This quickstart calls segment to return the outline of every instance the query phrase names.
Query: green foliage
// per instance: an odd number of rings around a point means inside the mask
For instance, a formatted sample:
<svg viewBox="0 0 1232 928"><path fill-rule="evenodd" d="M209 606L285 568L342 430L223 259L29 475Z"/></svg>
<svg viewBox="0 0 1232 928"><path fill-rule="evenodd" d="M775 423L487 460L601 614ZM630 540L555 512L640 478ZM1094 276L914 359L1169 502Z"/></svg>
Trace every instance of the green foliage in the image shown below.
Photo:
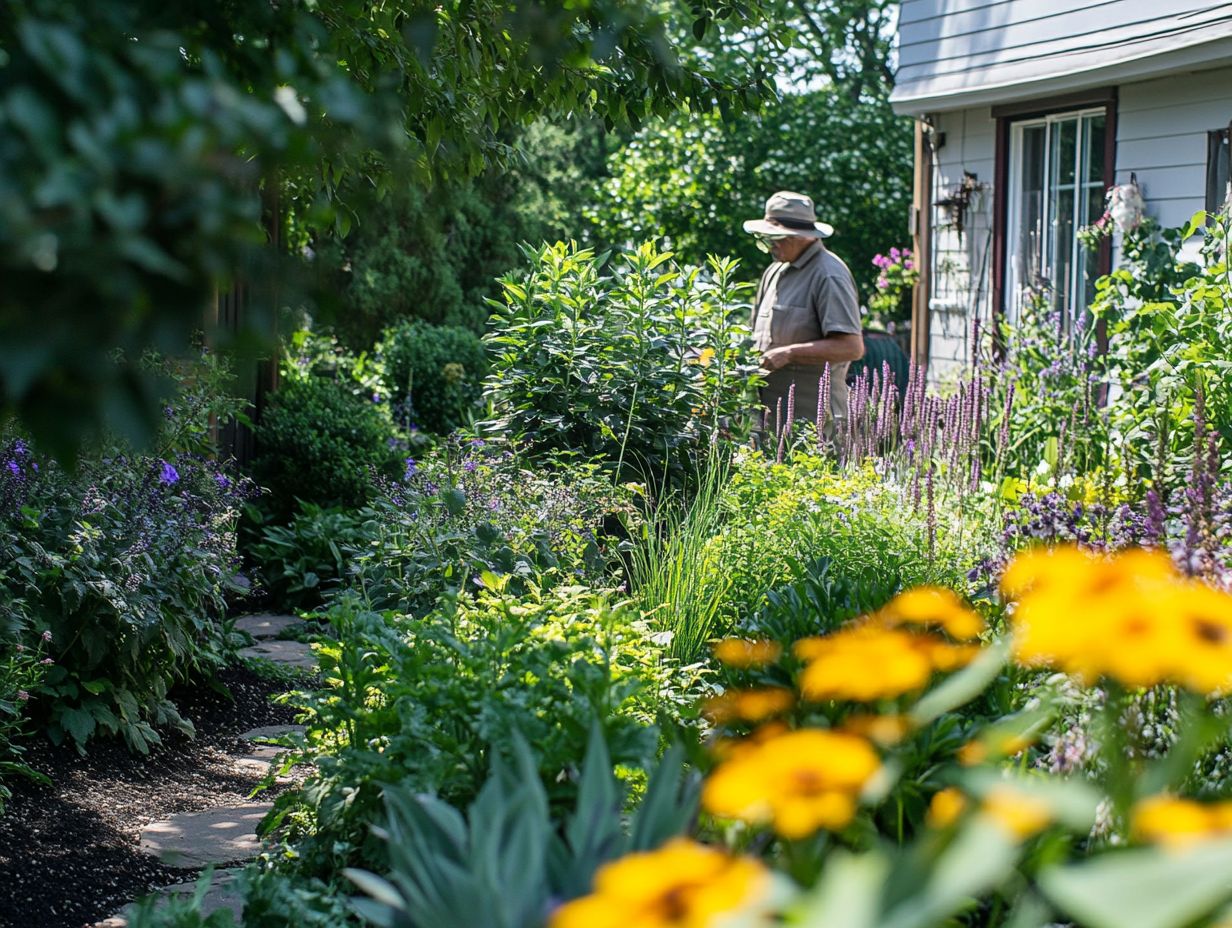
<svg viewBox="0 0 1232 928"><path fill-rule="evenodd" d="M467 329L454 326L435 326L414 319L386 332L378 351L384 362L386 377L399 421L439 435L445 435L467 422L477 410L486 369L486 356L479 337Z"/></svg>
<svg viewBox="0 0 1232 928"><path fill-rule="evenodd" d="M604 584L616 555L617 540L612 536L637 520L626 492L615 490L593 465L554 466L550 460L541 460L535 472L505 444L476 440L447 442L423 459L408 461L403 482L382 484L372 503L373 517L365 527L365 544L350 551L352 584L371 608L413 614L430 611L444 592L476 587L475 579L486 571L506 576L512 590L523 592L528 581Z"/></svg>
<svg viewBox="0 0 1232 928"><path fill-rule="evenodd" d="M0 639L0 815L4 814L6 801L11 797L11 791L3 780L16 776L28 777L41 782L49 782L46 777L21 761L25 748L19 743L27 728L27 705L31 695L40 686L47 665L42 663L45 643L40 637L37 647L31 648L4 635ZM4 589L4 577L0 574L0 589Z"/></svg>
<svg viewBox="0 0 1232 928"><path fill-rule="evenodd" d="M1185 228L1156 232L1151 226L1126 239L1124 263L1098 282L1093 312L1108 324L1108 377L1121 391L1112 409L1117 444L1126 449L1126 469L1138 477L1150 476L1165 486L1177 487L1184 481L1194 444L1194 419L1198 390L1202 391L1204 422L1218 434L1224 448L1232 446L1232 295L1232 275L1227 251L1232 224L1227 214L1209 217L1200 211ZM1182 243L1196 233L1203 237L1197 263L1181 252Z"/></svg>
<svg viewBox="0 0 1232 928"><path fill-rule="evenodd" d="M647 244L623 256L622 266L605 276L604 261L589 251L558 243L526 254L532 266L525 274L504 279L505 303L496 309L487 337L493 363L487 386L498 418L486 427L519 438L535 450L565 450L598 457L619 473L636 473L651 481L680 479L697 468L699 454L721 433L737 428L756 372L749 355L748 327L740 321L747 312L746 287L735 282L736 262L711 257L707 272L673 265L671 256Z"/></svg>
<svg viewBox="0 0 1232 928"><path fill-rule="evenodd" d="M905 223L911 194L912 121L894 114L884 99L854 101L836 88L787 95L758 112L730 117L704 112L686 114L649 125L610 158L609 177L588 216L595 225L592 235L599 243L615 245L665 237L668 248L692 261L713 253L736 256L748 274L757 272L767 262L741 224L762 215L765 199L777 189L797 190L815 198L819 218L833 224L837 233L826 243L850 266L862 293L872 293L876 273L872 260L889 237L897 237Z"/></svg>
<svg viewBox="0 0 1232 928"><path fill-rule="evenodd" d="M259 330L283 297L275 293L281 254L261 230L262 213L277 227L276 211L289 206L295 246L310 234L347 233L357 214L359 191L384 191L441 177L474 175L509 158L508 130L542 116L585 112L615 127L687 104L744 107L773 92L770 78L757 68L717 73L700 61L683 62L681 46L665 41L670 20L659 8L631 2L523 8L492 0L392 6L348 0L272 5L167 4L108 0L82 5L53 0L16 0L0 16L0 46L6 53L0 88L0 271L6 283L0 299L0 406L57 453L71 453L104 417L134 437L150 438L158 428L158 384L133 363L147 347L182 351L215 289L242 274L249 282L250 329ZM737 30L761 15L761 5L701 2L689 14Z"/></svg>
<svg viewBox="0 0 1232 928"><path fill-rule="evenodd" d="M287 382L270 398L257 431L259 453L253 464L254 478L271 492L263 504L279 517L291 514L297 500L322 505L360 505L371 495L374 482L379 475L398 473L400 456L393 426L384 410L369 399L358 396L343 381L315 377Z"/></svg>
<svg viewBox="0 0 1232 928"><path fill-rule="evenodd" d="M349 550L363 546L367 536L365 527L372 515L371 511L320 507L310 503L302 503L288 525L260 525L260 539L247 547L246 554L258 571L262 588L282 607L299 610L311 610L322 604L324 594L345 580Z"/></svg>
<svg viewBox="0 0 1232 928"><path fill-rule="evenodd" d="M209 890L214 870L211 866L201 874L192 893L152 894L137 902L128 918L128 924L134 928L236 928L236 922L230 910L225 908L219 909L207 915L202 910L206 894Z"/></svg>
<svg viewBox="0 0 1232 928"><path fill-rule="evenodd" d="M593 725L600 724L617 763L642 764L655 752L656 736L645 724L652 711L640 690L654 663L629 612L597 592L574 586L543 591L533 582L521 597L507 592L508 580L488 574L478 594L444 599L436 610L419 618L364 610L354 598L340 599L328 614L339 641L319 649L325 689L295 696L308 724L305 754L318 768L300 793L281 796L274 821L285 820L310 839L297 852L327 871L359 859L379 863L384 852L368 833L368 823L375 822L382 784L400 783L416 791L429 790L456 804L474 797L488 771L489 750L506 751L518 731L537 746L540 768L553 802L566 801L575 793L568 776L583 751Z"/></svg>
<svg viewBox="0 0 1232 928"><path fill-rule="evenodd" d="M550 904L585 894L599 865L627 853L652 849L685 831L698 806L698 782L682 770L680 749L671 750L651 776L644 796L631 816L623 815L625 786L615 776L603 736L594 729L581 767L575 804L561 823L552 815L533 754L523 738L514 738L511 761L494 756L491 774L465 815L436 797L417 795L402 787L385 790L391 872L387 880L366 871L350 870L347 875L370 897L355 903L368 922L388 928L406 928L426 924L447 928L486 925L508 928L536 928L542 924Z"/></svg>

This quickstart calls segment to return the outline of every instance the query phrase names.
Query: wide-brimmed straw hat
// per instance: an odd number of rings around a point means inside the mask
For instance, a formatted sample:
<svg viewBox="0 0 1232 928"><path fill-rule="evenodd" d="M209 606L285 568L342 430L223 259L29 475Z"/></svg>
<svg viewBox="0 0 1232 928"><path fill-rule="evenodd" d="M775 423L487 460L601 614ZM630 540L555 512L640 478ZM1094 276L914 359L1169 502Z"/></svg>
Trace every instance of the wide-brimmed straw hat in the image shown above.
<svg viewBox="0 0 1232 928"><path fill-rule="evenodd" d="M788 191L779 191L770 196L765 205L764 218L745 221L742 226L746 232L773 235L793 235L826 238L833 234L833 227L826 223L817 221L814 204L811 198L805 195Z"/></svg>

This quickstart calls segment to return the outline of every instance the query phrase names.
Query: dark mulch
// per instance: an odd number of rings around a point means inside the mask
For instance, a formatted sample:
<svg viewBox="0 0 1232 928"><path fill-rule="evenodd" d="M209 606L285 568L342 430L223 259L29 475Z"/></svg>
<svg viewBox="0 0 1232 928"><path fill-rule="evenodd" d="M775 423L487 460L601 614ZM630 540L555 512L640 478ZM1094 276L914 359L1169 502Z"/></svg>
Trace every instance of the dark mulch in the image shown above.
<svg viewBox="0 0 1232 928"><path fill-rule="evenodd" d="M136 849L142 827L175 812L193 812L246 800L256 781L233 770L233 758L245 751L239 734L257 726L292 722L290 710L270 704L270 696L287 689L285 684L262 679L240 665L217 676L230 692L230 699L204 685L172 694L179 708L197 727L196 739L165 735L166 743L147 757L132 756L121 744L96 743L84 759L71 747L56 748L42 739L31 744L25 759L53 779L51 788L14 780L14 796L0 822L0 928L80 928L117 913L129 901L153 889L195 877L195 872L164 867Z"/></svg>

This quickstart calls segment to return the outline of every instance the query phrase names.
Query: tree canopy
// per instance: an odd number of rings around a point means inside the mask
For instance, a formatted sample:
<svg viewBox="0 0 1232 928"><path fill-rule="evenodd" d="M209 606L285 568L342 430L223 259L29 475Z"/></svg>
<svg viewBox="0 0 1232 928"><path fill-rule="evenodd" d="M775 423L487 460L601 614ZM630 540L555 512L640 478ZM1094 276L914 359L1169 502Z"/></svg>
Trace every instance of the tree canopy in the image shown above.
<svg viewBox="0 0 1232 928"><path fill-rule="evenodd" d="M766 20L761 0L689 0L688 5L609 0L525 3L494 0L377 3L372 0L288 0L284 2L109 0L11 0L0 12L0 367L0 416L15 416L46 446L68 455L105 420L135 437L147 436L158 422L157 383L140 361L147 348L173 353L186 345L214 291L241 275L257 284L288 279L289 261L262 231L263 205L279 194L297 229L347 231L356 213L356 197L401 185L471 175L510 157L509 130L546 115L591 114L609 126L632 125L683 106L741 111L774 93L771 76L754 56L718 68L676 40L683 33L702 39ZM252 309L272 312L278 300L272 287L252 287Z"/></svg>

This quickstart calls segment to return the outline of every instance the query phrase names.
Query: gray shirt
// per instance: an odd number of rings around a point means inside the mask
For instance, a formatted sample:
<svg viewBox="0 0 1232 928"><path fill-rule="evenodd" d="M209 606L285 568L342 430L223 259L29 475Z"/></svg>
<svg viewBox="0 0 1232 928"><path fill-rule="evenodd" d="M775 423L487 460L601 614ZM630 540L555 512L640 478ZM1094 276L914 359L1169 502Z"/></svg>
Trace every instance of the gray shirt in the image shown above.
<svg viewBox="0 0 1232 928"><path fill-rule="evenodd" d="M772 348L816 340L836 334L861 334L860 312L854 279L844 262L816 240L793 262L773 262L762 275L755 297L752 324L755 347L761 354ZM810 399L815 404L817 385L823 366L794 364L772 373L762 399L773 411L778 397L785 395L791 382L796 382L797 412L811 418ZM845 379L849 363L830 363L831 414L836 422L847 417L847 391Z"/></svg>

